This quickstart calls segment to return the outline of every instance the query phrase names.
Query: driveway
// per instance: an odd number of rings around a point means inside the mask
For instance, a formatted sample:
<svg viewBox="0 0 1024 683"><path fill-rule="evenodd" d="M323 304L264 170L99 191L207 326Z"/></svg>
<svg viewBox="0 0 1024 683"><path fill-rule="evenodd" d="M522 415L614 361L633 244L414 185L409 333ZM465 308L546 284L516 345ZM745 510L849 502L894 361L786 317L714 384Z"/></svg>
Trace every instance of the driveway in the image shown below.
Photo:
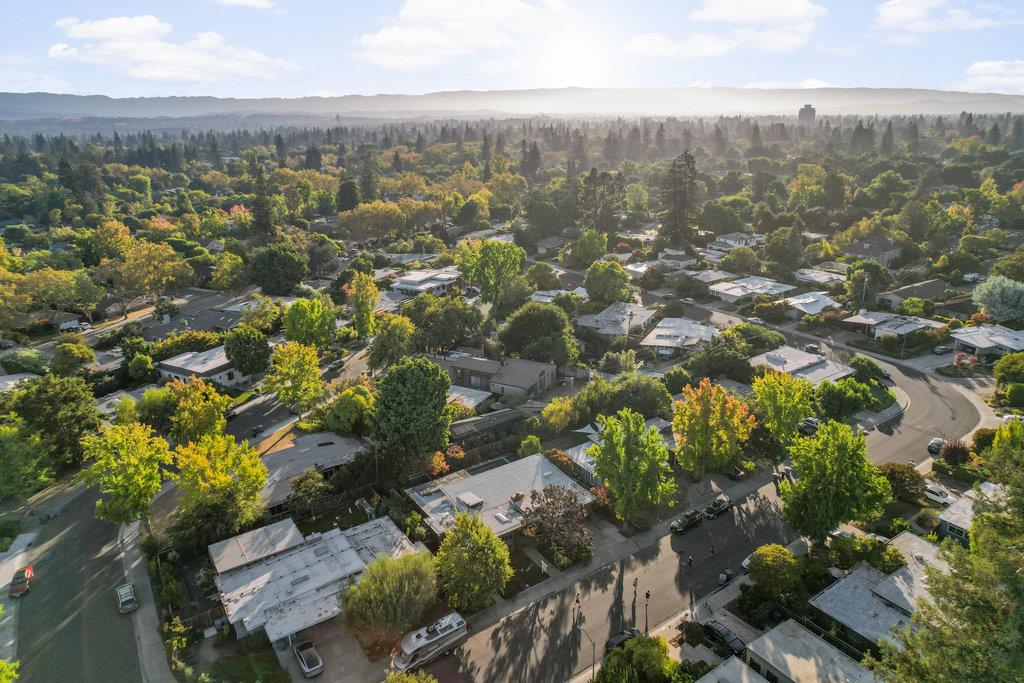
<svg viewBox="0 0 1024 683"><path fill-rule="evenodd" d="M36 579L29 594L20 600L17 629L19 657L21 661L21 680L29 682L60 681L142 681L131 618L118 614L112 591L126 581L120 548L117 541L118 526L94 518L96 491L90 488L66 504L58 517L42 527L28 559L36 568Z"/></svg>
<svg viewBox="0 0 1024 683"><path fill-rule="evenodd" d="M791 541L794 537L781 520L781 503L769 483L744 500L730 514L705 523L684 535L667 535L623 560L611 563L577 583L520 610L492 626L474 634L458 651L429 665L426 669L443 683L454 681L494 682L513 681L562 682L591 666L593 638L596 655L600 660L607 638L629 626L652 628L685 609L717 586L718 573L728 567L739 573L739 563L760 544ZM574 607L577 593L581 601L581 623L586 635L574 627ZM652 599L645 606L645 594L649 589ZM693 556L693 567L688 567L688 556Z"/></svg>

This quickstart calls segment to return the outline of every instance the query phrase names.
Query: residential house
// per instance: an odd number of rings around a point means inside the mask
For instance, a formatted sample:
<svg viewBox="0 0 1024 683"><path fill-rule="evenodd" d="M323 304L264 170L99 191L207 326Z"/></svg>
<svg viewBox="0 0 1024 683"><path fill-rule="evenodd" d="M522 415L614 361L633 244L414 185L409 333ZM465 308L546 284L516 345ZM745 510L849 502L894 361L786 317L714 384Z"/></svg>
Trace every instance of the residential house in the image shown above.
<svg viewBox="0 0 1024 683"><path fill-rule="evenodd" d="M262 455L268 472L266 482L260 494L262 503L272 517L291 512L292 480L303 475L309 469L314 469L326 478L330 477L344 465L353 461L357 455L367 449L366 441L358 437L343 437L331 432L317 432L296 437L289 446Z"/></svg>
<svg viewBox="0 0 1024 683"><path fill-rule="evenodd" d="M119 390L106 395L97 399L97 407L101 415L108 419L113 418L117 404L126 398L130 399L136 402L140 401L144 393L148 390L158 388L156 384L147 384L130 391ZM0 382L5 378L0 377Z"/></svg>
<svg viewBox="0 0 1024 683"><path fill-rule="evenodd" d="M754 233L732 232L717 236L714 241L709 244L709 248L721 251L728 252L736 248L744 247L754 249L758 248L766 243L766 236Z"/></svg>
<svg viewBox="0 0 1024 683"><path fill-rule="evenodd" d="M386 290L381 292L378 302L374 310L375 313L394 313L398 311L403 303L410 300L411 296L392 290Z"/></svg>
<svg viewBox="0 0 1024 683"><path fill-rule="evenodd" d="M696 255L702 260L708 264L715 265L719 264L728 254L728 250L717 249L710 247L695 247L693 248Z"/></svg>
<svg viewBox="0 0 1024 683"><path fill-rule="evenodd" d="M640 278L649 271L653 270L657 270L661 268L661 262L657 260L650 260L626 264L625 269L629 274L631 278L635 280Z"/></svg>
<svg viewBox="0 0 1024 683"><path fill-rule="evenodd" d="M557 367L551 363L545 363L510 357L500 360L487 359L461 352L453 352L445 356L435 355L428 356L450 375L452 384L490 392L502 396L507 395L533 397L551 387L557 380Z"/></svg>
<svg viewBox="0 0 1024 683"><path fill-rule="evenodd" d="M224 333L239 325L246 306L237 305L226 309L211 308L197 311L193 313L180 315L169 319L167 323L157 318L152 318L143 322L142 335L147 341L155 342L174 332L197 331Z"/></svg>
<svg viewBox="0 0 1024 683"><path fill-rule="evenodd" d="M186 380L193 376L225 386L231 386L239 384L249 379L236 370L226 356L224 345L200 352L189 351L160 362L155 365L160 380L168 380L179 379Z"/></svg>
<svg viewBox="0 0 1024 683"><path fill-rule="evenodd" d="M210 545L207 552L218 575L214 578L228 623L232 624L238 638L263 631L272 643L342 614L341 595L361 577L367 566L380 557L399 557L416 551L414 546L389 518L383 517L345 530L336 528L304 537L291 519L285 519Z"/></svg>
<svg viewBox="0 0 1024 683"><path fill-rule="evenodd" d="M567 239L559 236L550 236L539 240L535 243L538 255L545 255L556 252L567 243Z"/></svg>
<svg viewBox="0 0 1024 683"><path fill-rule="evenodd" d="M669 248L663 248L659 254L659 260L664 267L671 271L676 271L686 269L696 264L696 259L687 252L688 251Z"/></svg>
<svg viewBox="0 0 1024 683"><path fill-rule="evenodd" d="M810 599L809 603L836 624L841 636L864 650L879 644L883 640L899 645L892 635L893 629L910 625L918 600L930 597L925 567L929 565L943 572L948 571L948 565L940 556L939 547L908 531L904 531L890 541L889 546L895 548L903 555L906 565L887 575L863 562L846 575Z"/></svg>
<svg viewBox="0 0 1024 683"><path fill-rule="evenodd" d="M589 424L579 429L573 430L586 435L588 440L564 451L575 464L578 477L592 486L602 486L602 481L596 474L596 461L589 453L590 447L600 443L601 425ZM661 417L653 417L645 421L645 425L648 429L653 428L657 429L665 445L673 452L676 447L671 422Z"/></svg>
<svg viewBox="0 0 1024 683"><path fill-rule="evenodd" d="M814 269L830 272L845 274L849 271L850 264L834 261L826 261L816 265Z"/></svg>
<svg viewBox="0 0 1024 683"><path fill-rule="evenodd" d="M969 542L970 530L973 523L975 503L979 494L987 499L999 498L1005 495L1005 490L999 485L986 481L979 484L979 490L970 489L958 500L953 503L940 514L937 532L940 538L952 538L966 546Z"/></svg>
<svg viewBox="0 0 1024 683"><path fill-rule="evenodd" d="M869 311L863 309L857 314L843 319L843 323L862 328L865 333L879 339L886 335L901 336L923 329L938 329L945 327L944 323L916 316L901 315L896 313L880 311Z"/></svg>
<svg viewBox="0 0 1024 683"><path fill-rule="evenodd" d="M692 350L701 344L709 341L718 334L719 330L712 326L706 325L685 317L679 318L664 318L640 341L640 346L653 348L659 356L667 357L675 355L684 351Z"/></svg>
<svg viewBox="0 0 1024 683"><path fill-rule="evenodd" d="M766 679L749 667L745 661L734 655L730 657L700 678L694 683L769 683Z"/></svg>
<svg viewBox="0 0 1024 683"><path fill-rule="evenodd" d="M715 269L706 269L708 270L694 271L683 271L692 279L703 284L708 285L727 280L731 280L737 277L737 275L727 271Z"/></svg>
<svg viewBox="0 0 1024 683"><path fill-rule="evenodd" d="M461 470L419 486L406 489L407 495L419 508L428 527L440 538L453 524L456 513L464 512L477 515L499 536L507 536L521 527L525 513L531 506L531 493L541 491L548 486L568 487L584 505L591 503L595 497L563 472L552 462L538 453L474 474Z"/></svg>
<svg viewBox="0 0 1024 683"><path fill-rule="evenodd" d="M875 261L888 268L901 256L901 247L886 237L879 235L872 235L865 239L857 240L846 249L846 255L854 259L866 259Z"/></svg>
<svg viewBox="0 0 1024 683"><path fill-rule="evenodd" d="M946 299L946 293L949 288L949 284L939 278L928 280L904 286L879 294L877 299L894 309L898 309L901 303L912 296L932 302L940 303Z"/></svg>
<svg viewBox="0 0 1024 683"><path fill-rule="evenodd" d="M750 358L749 361L752 367L766 366L778 372L782 372L807 380L816 386L827 380L834 382L854 374L854 369L847 365L826 359L823 355L810 353L788 345L784 345L778 348Z"/></svg>
<svg viewBox="0 0 1024 683"><path fill-rule="evenodd" d="M841 305L826 292L822 291L816 291L796 295L786 299L786 303L791 307L790 316L798 318L804 315L819 315L823 310L841 308Z"/></svg>
<svg viewBox="0 0 1024 683"><path fill-rule="evenodd" d="M825 287L830 287L846 282L846 276L840 273L813 268L802 268L794 271L794 276L797 281Z"/></svg>
<svg viewBox="0 0 1024 683"><path fill-rule="evenodd" d="M426 293L438 296L446 294L458 285L461 280L461 274L456 266L449 266L444 268L436 269L410 270L395 278L389 287L394 291L411 296Z"/></svg>
<svg viewBox="0 0 1024 683"><path fill-rule="evenodd" d="M481 390L464 387L453 384L449 388L447 400L447 404L458 403L468 408L475 409L492 396L492 392L485 390Z"/></svg>
<svg viewBox="0 0 1024 683"><path fill-rule="evenodd" d="M634 330L646 330L654 320L656 312L639 304L628 302L615 302L598 314L589 314L580 316L577 321L578 326L590 329L605 337L613 337L624 336Z"/></svg>
<svg viewBox="0 0 1024 683"><path fill-rule="evenodd" d="M777 683L876 683L878 679L855 660L792 619L788 619L746 646L747 665L759 678ZM751 679L717 677L714 681L742 681Z"/></svg>
<svg viewBox="0 0 1024 683"><path fill-rule="evenodd" d="M748 300L758 296L766 296L772 298L776 298L787 292L794 290L794 286L781 283L771 279L758 276L750 276L731 281L712 284L709 288L709 292L714 296L728 303L736 303Z"/></svg>
<svg viewBox="0 0 1024 683"><path fill-rule="evenodd" d="M543 303L553 303L555 298L560 295L567 295L572 294L578 296L582 301L586 302L590 300L586 288L581 285L572 290L556 289L558 290L542 290L533 292L530 296L528 300Z"/></svg>
<svg viewBox="0 0 1024 683"><path fill-rule="evenodd" d="M518 434L525 417L524 413L518 410L506 408L501 408L484 414L452 422L450 426L450 436L451 442L457 444L465 450L469 450Z"/></svg>
<svg viewBox="0 0 1024 683"><path fill-rule="evenodd" d="M1000 356L1010 353L1024 351L1024 330L1018 331L1010 329L1000 325L987 324L977 326L963 327L952 331L950 335L954 342L954 351L961 351L974 355Z"/></svg>

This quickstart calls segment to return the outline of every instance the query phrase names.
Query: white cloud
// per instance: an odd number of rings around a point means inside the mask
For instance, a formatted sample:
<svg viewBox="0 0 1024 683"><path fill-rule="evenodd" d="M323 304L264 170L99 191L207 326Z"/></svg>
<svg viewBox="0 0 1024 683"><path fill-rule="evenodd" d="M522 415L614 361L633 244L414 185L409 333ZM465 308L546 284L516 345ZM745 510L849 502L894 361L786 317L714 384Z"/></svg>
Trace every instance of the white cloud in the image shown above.
<svg viewBox="0 0 1024 683"><path fill-rule="evenodd" d="M132 17L114 17L93 21L82 21L71 17L58 20L55 25L63 31L68 41L53 44L47 53L50 58L98 65L144 80L212 83L229 81L240 78L273 79L296 68L287 61L270 57L258 51L229 45L222 35L212 32L202 32L182 44L166 40L174 28L171 24L149 15Z"/></svg>
<svg viewBox="0 0 1024 683"><path fill-rule="evenodd" d="M874 34L891 43L905 45L919 45L927 34L950 31L971 31L1020 23L1021 17L1018 11L995 4L970 3L950 0L887 0L876 7Z"/></svg>
<svg viewBox="0 0 1024 683"><path fill-rule="evenodd" d="M768 3L764 0L701 0L702 7L691 12L689 17L696 21L712 21L742 24L765 24L786 25L797 24L818 19L826 13L826 9L807 0L772 0Z"/></svg>
<svg viewBox="0 0 1024 683"><path fill-rule="evenodd" d="M838 87L823 80L814 78L807 78L797 82L779 81L765 81L749 83L743 87L757 89L808 89Z"/></svg>
<svg viewBox="0 0 1024 683"><path fill-rule="evenodd" d="M484 3L473 0L405 0L397 16L390 19L378 31L361 35L355 39L357 58L373 65L395 69L417 69L444 65L457 58L516 45L523 53L541 37L557 41L559 30L579 18L579 14L562 0L490 0Z"/></svg>
<svg viewBox="0 0 1024 683"><path fill-rule="evenodd" d="M272 0L212 0L217 4L228 6L238 6L247 7L255 9L271 9L275 6Z"/></svg>
<svg viewBox="0 0 1024 683"><path fill-rule="evenodd" d="M788 52L805 45L813 35L817 27L817 20L827 12L824 7L805 0L701 0L701 6L690 13L690 19L699 22L713 22L731 24L732 28L716 32L704 32L688 34L677 40L660 33L635 34L625 45L629 53L643 57L663 58L667 57L692 58L721 56L737 49L744 48L770 52Z"/></svg>
<svg viewBox="0 0 1024 683"><path fill-rule="evenodd" d="M850 57L859 54L862 46L856 45L843 46L839 45L832 45L822 42L817 42L814 47L817 52L824 54L828 54L843 57Z"/></svg>
<svg viewBox="0 0 1024 683"><path fill-rule="evenodd" d="M958 87L971 91L994 92L1016 94L1024 94L1024 60L989 60L975 62L966 69L966 79Z"/></svg>
<svg viewBox="0 0 1024 683"><path fill-rule="evenodd" d="M36 60L18 56L0 55L0 92L36 92L69 93L74 92L75 88L70 82L43 72Z"/></svg>

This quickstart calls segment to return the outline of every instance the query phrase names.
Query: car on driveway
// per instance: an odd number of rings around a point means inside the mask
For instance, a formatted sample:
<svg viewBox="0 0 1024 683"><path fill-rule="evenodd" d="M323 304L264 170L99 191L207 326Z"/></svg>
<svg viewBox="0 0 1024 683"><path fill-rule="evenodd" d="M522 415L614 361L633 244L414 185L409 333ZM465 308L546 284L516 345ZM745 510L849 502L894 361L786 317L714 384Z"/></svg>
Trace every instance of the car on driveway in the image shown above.
<svg viewBox="0 0 1024 683"><path fill-rule="evenodd" d="M690 297L684 297L679 300L684 304L692 306L696 303L694 299Z"/></svg>
<svg viewBox="0 0 1024 683"><path fill-rule="evenodd" d="M762 325L762 326L766 325L765 321L758 317L749 317L746 321L752 324Z"/></svg>
<svg viewBox="0 0 1024 683"><path fill-rule="evenodd" d="M953 351L952 347L945 345L939 345L932 349L933 354L938 355L944 355Z"/></svg>
<svg viewBox="0 0 1024 683"><path fill-rule="evenodd" d="M724 645L730 650L737 655L741 654L745 651L746 647L745 643L728 628L716 620L712 619L704 624L704 629L709 638Z"/></svg>
<svg viewBox="0 0 1024 683"><path fill-rule="evenodd" d="M642 636L642 632L636 628L628 628L614 635L606 641L605 648L606 654L623 645L634 638Z"/></svg>
<svg viewBox="0 0 1024 683"><path fill-rule="evenodd" d="M34 567L30 565L18 569L13 576L10 586L8 596L12 598L20 597L29 592L31 587L31 583L34 577Z"/></svg>
<svg viewBox="0 0 1024 683"><path fill-rule="evenodd" d="M304 677L311 678L316 676L323 672L324 667L323 662L316 650L312 641L306 640L298 643L294 646L293 651L298 661Z"/></svg>
<svg viewBox="0 0 1024 683"><path fill-rule="evenodd" d="M821 422L818 418L812 417L806 417L801 421L797 427L798 431L803 435L810 436L815 434L820 426Z"/></svg>
<svg viewBox="0 0 1024 683"><path fill-rule="evenodd" d="M135 611L139 606L135 592L134 585L129 583L118 587L115 592L119 612L123 614Z"/></svg>
<svg viewBox="0 0 1024 683"><path fill-rule="evenodd" d="M723 514L731 508L733 504L730 498L726 495L722 494L704 508L703 513L704 517L708 519L714 519Z"/></svg>
<svg viewBox="0 0 1024 683"><path fill-rule="evenodd" d="M946 507L957 501L957 498L947 490L935 484L927 484L924 489L925 498Z"/></svg>
<svg viewBox="0 0 1024 683"><path fill-rule="evenodd" d="M805 351L808 353L818 354L819 355L822 353L820 345L815 343L805 345Z"/></svg>
<svg viewBox="0 0 1024 683"><path fill-rule="evenodd" d="M933 438L927 446L927 451L934 455L939 454L946 442L946 440L942 438Z"/></svg>
<svg viewBox="0 0 1024 683"><path fill-rule="evenodd" d="M671 522L670 527L671 531L677 533L683 533L700 525L704 519L702 515L698 510L694 509L683 513Z"/></svg>

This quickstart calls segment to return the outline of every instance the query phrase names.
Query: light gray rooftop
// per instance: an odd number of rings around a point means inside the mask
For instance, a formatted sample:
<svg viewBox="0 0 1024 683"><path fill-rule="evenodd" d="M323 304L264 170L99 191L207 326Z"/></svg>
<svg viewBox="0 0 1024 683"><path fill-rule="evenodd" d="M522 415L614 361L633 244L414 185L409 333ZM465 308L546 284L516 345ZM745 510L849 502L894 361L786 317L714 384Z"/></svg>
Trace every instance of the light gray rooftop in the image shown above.
<svg viewBox="0 0 1024 683"><path fill-rule="evenodd" d="M730 657L703 676L695 681L695 683L768 683L766 679L746 665L744 661L734 656Z"/></svg>
<svg viewBox="0 0 1024 683"><path fill-rule="evenodd" d="M541 454L534 454L474 475L462 470L405 491L423 512L426 523L440 536L453 524L456 512L473 512L481 515L482 519L499 537L520 527L525 509L529 508L531 491L539 491L548 486L561 486L573 490L581 501L588 503L593 500L593 495L577 483Z"/></svg>
<svg viewBox="0 0 1024 683"><path fill-rule="evenodd" d="M318 432L297 437L290 447L264 455L263 459L268 471L267 481L260 495L265 506L270 507L284 502L291 496L291 480L302 475L309 467L321 471L352 461L358 453L365 448L364 440L354 437L343 437L331 432Z"/></svg>
<svg viewBox="0 0 1024 683"><path fill-rule="evenodd" d="M201 377L206 375L215 374L231 366L231 362L227 359L224 346L222 345L205 351L197 352L191 351L183 353L158 363L156 367L169 371L184 374L195 375Z"/></svg>
<svg viewBox="0 0 1024 683"><path fill-rule="evenodd" d="M973 523L974 509L977 493L972 489L966 492L959 500L952 504L939 515L940 521L953 525L965 531L969 531ZM987 481L981 483L979 487L982 495L988 497L1000 495L1002 489L997 485Z"/></svg>
<svg viewBox="0 0 1024 683"><path fill-rule="evenodd" d="M39 377L38 375L31 373L15 373L17 374L4 375L0 375L0 393L14 388L19 382L34 379Z"/></svg>
<svg viewBox="0 0 1024 683"><path fill-rule="evenodd" d="M755 655L795 683L871 683L877 680L870 672L855 661L793 620L786 620L747 646L749 652Z"/></svg>
<svg viewBox="0 0 1024 683"><path fill-rule="evenodd" d="M608 336L625 335L629 329L645 326L655 314L655 311L638 304L623 302L617 302L610 305L598 314L580 316L577 322L578 325L593 329L599 333Z"/></svg>
<svg viewBox="0 0 1024 683"><path fill-rule="evenodd" d="M939 557L939 547L908 531L904 531L891 540L889 546L896 548L904 557L908 566L899 569L875 586L874 593L884 600L898 607L909 614L915 611L918 599L930 597L925 566L930 565L942 572L948 571L948 563Z"/></svg>
<svg viewBox="0 0 1024 683"><path fill-rule="evenodd" d="M795 287L767 278L756 276L750 276L727 282L720 282L712 285L708 288L714 292L736 297L756 295L778 295L795 289Z"/></svg>
<svg viewBox="0 0 1024 683"><path fill-rule="evenodd" d="M883 639L896 643L891 636L892 629L910 624L909 615L879 598L872 590L888 577L868 564L861 564L844 577L810 599L809 603L840 623L872 642L877 643Z"/></svg>
<svg viewBox="0 0 1024 683"><path fill-rule="evenodd" d="M812 268L802 268L794 271L794 278L799 281L804 282L826 285L832 285L847 281L845 275L829 271Z"/></svg>
<svg viewBox="0 0 1024 683"><path fill-rule="evenodd" d="M680 348L695 346L700 343L709 341L720 332L713 326L703 324L688 318L680 317L678 318L665 318L656 325L640 343L641 346L646 346Z"/></svg>
<svg viewBox="0 0 1024 683"><path fill-rule="evenodd" d="M221 573L255 562L286 550L302 543L302 536L294 522L289 518L236 536L210 545L208 550L215 569Z"/></svg>

